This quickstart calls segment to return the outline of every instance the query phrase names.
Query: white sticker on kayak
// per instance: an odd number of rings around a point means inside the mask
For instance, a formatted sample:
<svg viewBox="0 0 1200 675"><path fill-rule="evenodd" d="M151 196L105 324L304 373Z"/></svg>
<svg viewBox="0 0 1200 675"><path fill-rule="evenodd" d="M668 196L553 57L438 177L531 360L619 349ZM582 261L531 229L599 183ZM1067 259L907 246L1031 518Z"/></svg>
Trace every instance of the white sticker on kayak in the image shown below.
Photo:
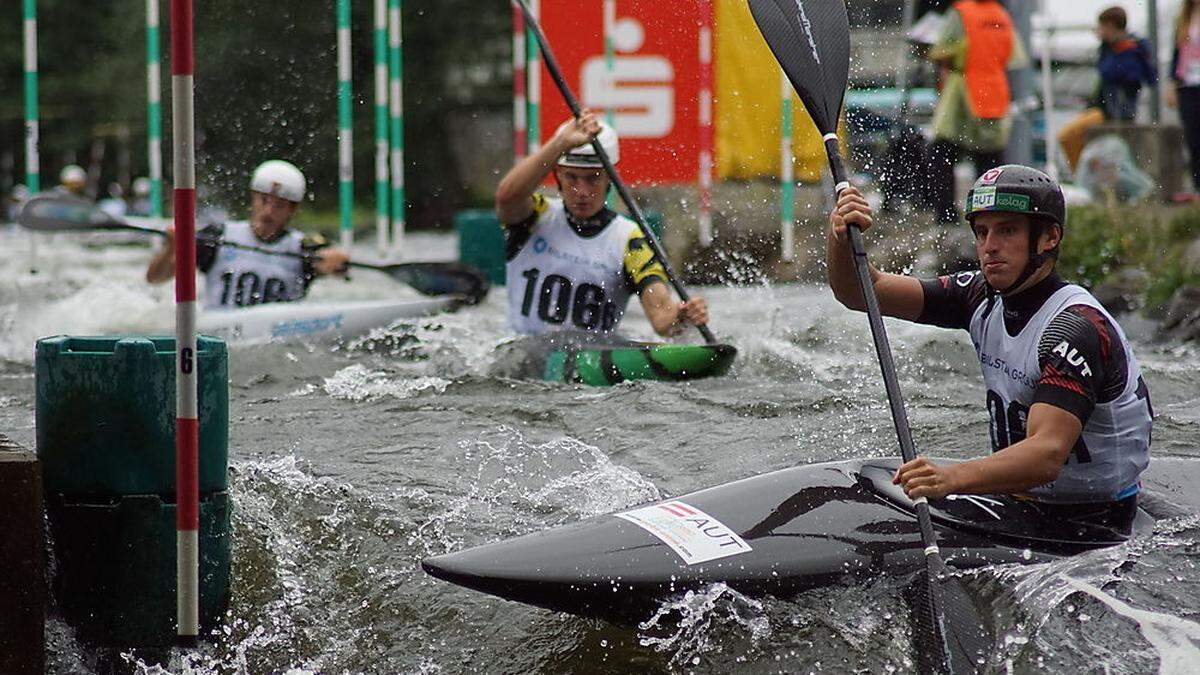
<svg viewBox="0 0 1200 675"><path fill-rule="evenodd" d="M614 515L640 527L665 543L689 565L706 562L751 551L751 546L717 519L692 506L680 501L669 501Z"/></svg>

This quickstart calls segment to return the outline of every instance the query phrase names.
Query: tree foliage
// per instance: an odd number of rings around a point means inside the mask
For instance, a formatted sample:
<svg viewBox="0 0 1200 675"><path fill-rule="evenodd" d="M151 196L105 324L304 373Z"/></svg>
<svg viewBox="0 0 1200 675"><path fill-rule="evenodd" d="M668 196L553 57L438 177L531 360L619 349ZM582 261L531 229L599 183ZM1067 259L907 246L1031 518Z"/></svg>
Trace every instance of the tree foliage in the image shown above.
<svg viewBox="0 0 1200 675"><path fill-rule="evenodd" d="M258 162L271 157L287 158L304 168L317 206L332 207L337 201L337 158L335 0L248 3L232 0L195 2L197 153L199 176L208 199L237 208L243 205L249 172ZM474 0L407 0L403 5L406 182L410 220L417 225L443 222L468 197L450 153L452 111L503 110L509 106L509 4ZM52 185L60 167L69 161L86 162L93 139L123 124L130 128L133 175L146 173L145 0L109 0L95 3L66 0L38 0L42 186ZM374 199L374 121L373 0L352 0L356 200L370 202ZM24 178L21 3L11 2L0 27L0 96L0 153L14 157L17 182ZM169 2L161 5L162 26L164 170L170 178L170 109ZM114 139L110 139L102 180L117 180Z"/></svg>

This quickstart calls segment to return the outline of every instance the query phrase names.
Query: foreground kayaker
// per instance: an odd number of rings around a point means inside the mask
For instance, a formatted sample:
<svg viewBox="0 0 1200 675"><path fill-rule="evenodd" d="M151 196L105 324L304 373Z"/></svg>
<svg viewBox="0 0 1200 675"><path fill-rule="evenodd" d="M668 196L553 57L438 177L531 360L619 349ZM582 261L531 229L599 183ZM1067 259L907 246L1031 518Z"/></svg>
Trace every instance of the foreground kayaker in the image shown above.
<svg viewBox="0 0 1200 675"><path fill-rule="evenodd" d="M343 272L350 257L344 250L330 246L318 235L307 236L287 227L306 192L306 181L302 172L291 163L280 160L269 160L256 167L251 179L250 220L207 225L198 233L197 268L206 275L205 305L211 308L225 308L249 306L263 303L296 301L304 297L313 277ZM161 283L175 276L174 229L168 227L164 245L157 250L147 267L146 280L152 283ZM302 257L289 257L220 246L217 240L292 254L312 254Z"/></svg>
<svg viewBox="0 0 1200 675"><path fill-rule="evenodd" d="M1007 165L987 171L975 182L968 197L966 218L973 231L982 272L964 272L927 281L870 269L882 313L924 324L968 330L981 363L987 394L993 455L943 467L921 456L901 466L893 479L911 497L940 498L950 494L1014 493L1024 495L1060 514L1127 530L1135 515L1142 471L1148 466L1152 413L1149 395L1133 351L1120 326L1089 292L1062 279L1055 270L1066 218L1064 199L1058 183L1040 171L1025 166ZM872 211L859 191L848 187L838 198L827 239L828 282L837 299L849 309L864 309L854 270L846 227L849 222L865 229L872 225Z"/></svg>
<svg viewBox="0 0 1200 675"><path fill-rule="evenodd" d="M647 316L658 335L671 336L681 333L687 324L703 324L708 322L707 302L698 296L684 303L675 299L667 283L667 274L646 243L637 223L605 207L611 182L589 141L595 135L614 164L620 159L617 133L589 112L580 117L566 121L538 151L516 164L501 181L495 193L495 208L506 235L508 318L511 328L521 334L536 334L565 329L605 334L616 330L632 294L638 293ZM562 197L552 200L536 192L551 169Z"/></svg>

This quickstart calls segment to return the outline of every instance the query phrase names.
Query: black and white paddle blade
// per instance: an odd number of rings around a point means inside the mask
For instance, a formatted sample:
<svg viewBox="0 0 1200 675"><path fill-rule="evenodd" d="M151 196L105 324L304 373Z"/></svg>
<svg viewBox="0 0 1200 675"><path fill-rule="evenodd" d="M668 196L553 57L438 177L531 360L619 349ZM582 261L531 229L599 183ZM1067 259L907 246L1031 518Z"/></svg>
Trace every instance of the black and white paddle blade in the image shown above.
<svg viewBox="0 0 1200 675"><path fill-rule="evenodd" d="M825 134L835 131L840 115L849 72L849 35L847 9L844 0L748 0L750 11L766 41L821 133Z"/></svg>
<svg viewBox="0 0 1200 675"><path fill-rule="evenodd" d="M468 304L477 304L485 298L490 286L489 280L478 268L461 262L418 262L381 266L377 268L398 280L411 286L420 293L433 296L448 295L458 295L463 297Z"/></svg>
<svg viewBox="0 0 1200 675"><path fill-rule="evenodd" d="M18 223L28 229L47 232L64 231L78 231L102 229L128 229L127 225L89 202L71 197L56 195L40 195L32 198L25 204L18 218Z"/></svg>
<svg viewBox="0 0 1200 675"><path fill-rule="evenodd" d="M983 670L993 646L988 624L961 579L952 575L939 557L928 559L928 569L917 575L905 590L905 599L909 607L909 617L913 635L913 652L918 672L957 675L977 673Z"/></svg>

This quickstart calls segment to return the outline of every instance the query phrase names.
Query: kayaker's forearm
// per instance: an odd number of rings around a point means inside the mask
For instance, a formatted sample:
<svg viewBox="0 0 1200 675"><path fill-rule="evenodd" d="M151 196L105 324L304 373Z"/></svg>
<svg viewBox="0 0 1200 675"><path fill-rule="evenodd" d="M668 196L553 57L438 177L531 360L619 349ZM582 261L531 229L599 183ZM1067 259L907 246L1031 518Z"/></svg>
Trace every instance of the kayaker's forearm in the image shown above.
<svg viewBox="0 0 1200 675"><path fill-rule="evenodd" d="M513 167L499 183L494 196L496 213L502 223L507 224L517 222L528 216L531 208L529 200L563 151L555 136L533 154L524 158Z"/></svg>
<svg viewBox="0 0 1200 675"><path fill-rule="evenodd" d="M166 248L160 248L155 253L147 268L146 277L147 282L155 284L164 282L174 277L175 273L175 268L174 251Z"/></svg>
<svg viewBox="0 0 1200 675"><path fill-rule="evenodd" d="M1023 492L1056 479L1063 465L1062 453L1055 442L1045 438L1030 437L989 456L955 465L951 468L954 475L954 493L966 494L1017 493Z"/></svg>
<svg viewBox="0 0 1200 675"><path fill-rule="evenodd" d="M862 292L859 286L853 261L851 248L848 242L841 242L836 239L832 231L827 233L827 277L829 285L835 297L841 304L849 309L860 311L865 311ZM877 281L879 272L873 267L869 265L872 282Z"/></svg>

